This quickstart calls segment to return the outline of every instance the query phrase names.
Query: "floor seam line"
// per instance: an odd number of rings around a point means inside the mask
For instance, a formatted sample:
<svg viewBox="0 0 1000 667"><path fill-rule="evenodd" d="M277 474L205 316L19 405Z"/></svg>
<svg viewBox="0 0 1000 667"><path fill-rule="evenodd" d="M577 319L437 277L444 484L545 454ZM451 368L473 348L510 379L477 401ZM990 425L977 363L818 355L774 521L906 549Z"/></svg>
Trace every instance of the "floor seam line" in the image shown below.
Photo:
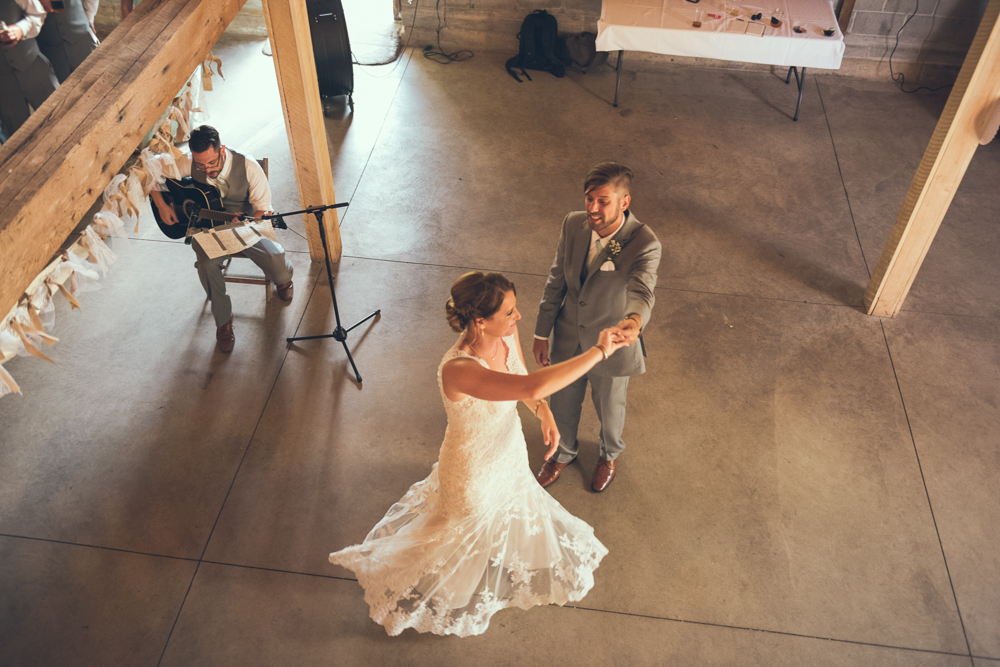
<svg viewBox="0 0 1000 667"><path fill-rule="evenodd" d="M664 286L660 285L654 289L668 291L752 299L792 303L841 308L849 308L863 310L863 304L828 303L796 299L725 292L717 292ZM424 267L445 268L491 271L490 267L479 267L418 262L413 261L352 255L344 255L343 258L377 262L393 263ZM519 275L543 278L549 275L522 271L504 270L504 275Z"/></svg>
<svg viewBox="0 0 1000 667"><path fill-rule="evenodd" d="M163 558L188 562L199 562L198 558L187 557L153 553L134 550L75 542L50 538L33 537L33 536L0 533L0 537L29 540L77 547L110 551L134 555L139 555L159 558Z"/></svg>
<svg viewBox="0 0 1000 667"><path fill-rule="evenodd" d="M562 605L567 609L619 615L663 621L683 623L705 626L802 638L907 651L911 651L960 657L966 657L967 654L948 651L894 645L798 633L762 628L757 628L670 617L608 609L603 609L573 605ZM327 579L348 582L357 582L357 578L345 577L254 565L250 565L221 561L203 560L199 563L242 569ZM993 659L986 656L972 656L987 659Z"/></svg>
<svg viewBox="0 0 1000 667"><path fill-rule="evenodd" d="M203 560L202 563L252 570L313 577L330 579L343 581L358 582L358 578L346 577L306 572L261 566L241 564L222 561Z"/></svg>
<svg viewBox="0 0 1000 667"><path fill-rule="evenodd" d="M911 651L960 657L967 657L968 654L891 645L804 634L775 630L737 626L708 622L666 617L613 610L604 610L580 606L564 605L565 608L643 618L721 628L763 633L833 642L867 646L897 650Z"/></svg>
<svg viewBox="0 0 1000 667"><path fill-rule="evenodd" d="M275 375L272 385L264 402L256 425L249 438L240 461L235 471L229 487L221 504L215 520L207 538L201 554L197 560L195 570L169 633L157 664L160 665L167 649L174 630L177 624L201 564L205 562L204 557L225 506L241 470L267 407L273 395L277 383L291 348L286 343L286 350L284 355ZM301 317L294 333L298 331L320 278L317 274L317 280L310 292L310 297L303 307Z"/></svg>
<svg viewBox="0 0 1000 667"><path fill-rule="evenodd" d="M285 353L272 381L272 385L263 404L256 424L249 438L240 461L235 471L229 487L221 504L215 520L207 538L201 554L198 559L199 563L204 562L204 557L220 518L233 488L247 456L263 418L291 349L290 345L286 343ZM304 307L301 315L292 337L298 332L319 281L320 275L319 273Z"/></svg>
<svg viewBox="0 0 1000 667"><path fill-rule="evenodd" d="M179 607L173 623L166 639L157 663L157 667L162 663L162 660L169 645L170 640L178 622L187 598L190 592L201 563L197 562L195 566L195 569L184 596Z"/></svg>
<svg viewBox="0 0 1000 667"><path fill-rule="evenodd" d="M958 618L968 650L968 657L973 658L971 648L957 596L940 533L919 455L919 453L898 375L896 370L883 320L879 322L896 385L911 441L917 465L935 532L938 541L942 559L952 592Z"/></svg>
<svg viewBox="0 0 1000 667"><path fill-rule="evenodd" d="M371 159L378 145L388 117L392 109L396 102L402 82L411 63L413 53L412 49L406 49L405 56L407 60L405 65L398 79L396 88L390 101L386 108L386 111L363 167L362 168L350 197L347 201L351 202L359 189ZM341 216L340 227L343 227L350 209L348 205L347 211ZM404 57L404 54L400 54L400 58ZM351 113L354 113L353 107Z"/></svg>
<svg viewBox="0 0 1000 667"><path fill-rule="evenodd" d="M857 224L853 213L853 209L836 148L835 141L830 123L829 115L826 110L818 78L814 76L814 80L823 110L824 119L826 123L834 156L849 212L855 232L856 237L869 280L871 279L871 272L860 236Z"/></svg>

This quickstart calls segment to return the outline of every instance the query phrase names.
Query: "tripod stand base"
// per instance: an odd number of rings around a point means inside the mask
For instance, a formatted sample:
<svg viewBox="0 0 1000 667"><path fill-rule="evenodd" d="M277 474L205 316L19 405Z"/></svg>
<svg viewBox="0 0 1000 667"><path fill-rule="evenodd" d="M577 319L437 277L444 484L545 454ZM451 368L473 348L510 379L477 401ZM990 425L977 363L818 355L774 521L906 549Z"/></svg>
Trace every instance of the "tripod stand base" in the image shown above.
<svg viewBox="0 0 1000 667"><path fill-rule="evenodd" d="M375 311L345 330L339 323L332 333L312 336L286 338L286 342L290 343L303 340L311 340L332 338L342 344L353 370L358 383L362 383L362 378L359 373L346 342L348 333L361 324L375 317L380 315L380 309Z"/></svg>

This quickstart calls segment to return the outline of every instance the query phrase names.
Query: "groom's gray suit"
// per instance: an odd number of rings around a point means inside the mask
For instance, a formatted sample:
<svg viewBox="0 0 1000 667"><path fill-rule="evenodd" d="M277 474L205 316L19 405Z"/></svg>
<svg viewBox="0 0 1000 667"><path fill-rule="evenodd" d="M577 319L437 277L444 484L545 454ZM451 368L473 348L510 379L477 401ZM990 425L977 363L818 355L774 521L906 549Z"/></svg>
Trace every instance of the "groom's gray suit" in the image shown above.
<svg viewBox="0 0 1000 667"><path fill-rule="evenodd" d="M572 212L565 217L556 254L541 300L535 331L537 337L552 337L549 356L553 364L569 359L596 344L601 330L617 325L625 316L633 313L639 315L644 325L648 323L655 298L654 290L661 253L661 245L654 232L626 210L626 218L620 229L610 237L621 246L620 253L609 258L606 251L597 255L584 273L592 233L586 212ZM641 345L634 344L616 351L610 358L595 365L587 375L551 397L551 408L561 435L561 442L555 460L560 463L570 462L578 454L577 430L587 382L591 382L594 405L601 423L600 455L607 460L615 460L625 446L621 436L624 425L626 390L629 376L643 374L645 367ZM607 260L615 264L613 272L599 270Z"/></svg>

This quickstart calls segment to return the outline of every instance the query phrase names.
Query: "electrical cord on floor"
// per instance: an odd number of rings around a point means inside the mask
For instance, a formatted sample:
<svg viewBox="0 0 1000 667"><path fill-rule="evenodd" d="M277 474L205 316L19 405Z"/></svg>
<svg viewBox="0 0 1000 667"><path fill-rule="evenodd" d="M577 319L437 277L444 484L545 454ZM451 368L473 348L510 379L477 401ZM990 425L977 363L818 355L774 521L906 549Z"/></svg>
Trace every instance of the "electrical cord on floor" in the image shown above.
<svg viewBox="0 0 1000 667"><path fill-rule="evenodd" d="M901 91L908 94L916 93L921 90L926 90L930 92L936 92L952 86L955 84L948 84L935 88L920 86L912 90L905 90L905 76L902 71L897 75L893 73L892 58L898 46L900 33L915 16L919 9L920 0L917 0L915 8L900 27L896 34L894 46L889 56L889 61L890 75L893 81L898 83Z"/></svg>
<svg viewBox="0 0 1000 667"><path fill-rule="evenodd" d="M403 48L399 50L395 59L395 63L390 71L380 76L376 76L371 74L365 70L362 70L364 73L373 78L380 79L390 77L403 59L402 54L404 54L408 48L415 24L416 17L419 6L419 0L416 0L413 17L410 30ZM360 63L353 52L351 53L353 64L363 67L374 66L382 66L380 65L365 65Z"/></svg>
<svg viewBox="0 0 1000 667"><path fill-rule="evenodd" d="M442 19L440 11L441 0L436 0L436 8L438 23L436 30L438 51L433 51L433 45L428 45L424 47L424 57L440 64L449 64L453 62L460 62L474 57L474 53L469 50L461 50L451 53L445 53L440 43L440 34L442 27Z"/></svg>

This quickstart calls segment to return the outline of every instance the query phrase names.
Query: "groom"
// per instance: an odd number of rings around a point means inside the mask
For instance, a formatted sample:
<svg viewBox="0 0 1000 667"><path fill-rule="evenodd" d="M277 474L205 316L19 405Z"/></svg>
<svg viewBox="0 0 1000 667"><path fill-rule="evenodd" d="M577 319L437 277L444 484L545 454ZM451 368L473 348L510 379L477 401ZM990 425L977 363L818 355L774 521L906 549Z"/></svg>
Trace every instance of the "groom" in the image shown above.
<svg viewBox="0 0 1000 667"><path fill-rule="evenodd" d="M650 316L662 246L653 231L629 213L632 170L622 165L608 162L595 166L586 176L584 187L586 211L572 212L565 217L557 250L539 307L533 351L536 362L542 366L567 360L596 344L601 329L617 325L634 343ZM642 345L631 345L617 351L612 357L597 364L589 373L551 397L551 409L562 438L557 453L543 465L536 478L544 488L556 481L564 468L576 458L578 449L577 432L588 381L591 385L591 395L601 426L599 441L600 459L591 481L594 492L604 491L616 475L616 460L626 446L621 437L624 423L628 377L645 372Z"/></svg>

